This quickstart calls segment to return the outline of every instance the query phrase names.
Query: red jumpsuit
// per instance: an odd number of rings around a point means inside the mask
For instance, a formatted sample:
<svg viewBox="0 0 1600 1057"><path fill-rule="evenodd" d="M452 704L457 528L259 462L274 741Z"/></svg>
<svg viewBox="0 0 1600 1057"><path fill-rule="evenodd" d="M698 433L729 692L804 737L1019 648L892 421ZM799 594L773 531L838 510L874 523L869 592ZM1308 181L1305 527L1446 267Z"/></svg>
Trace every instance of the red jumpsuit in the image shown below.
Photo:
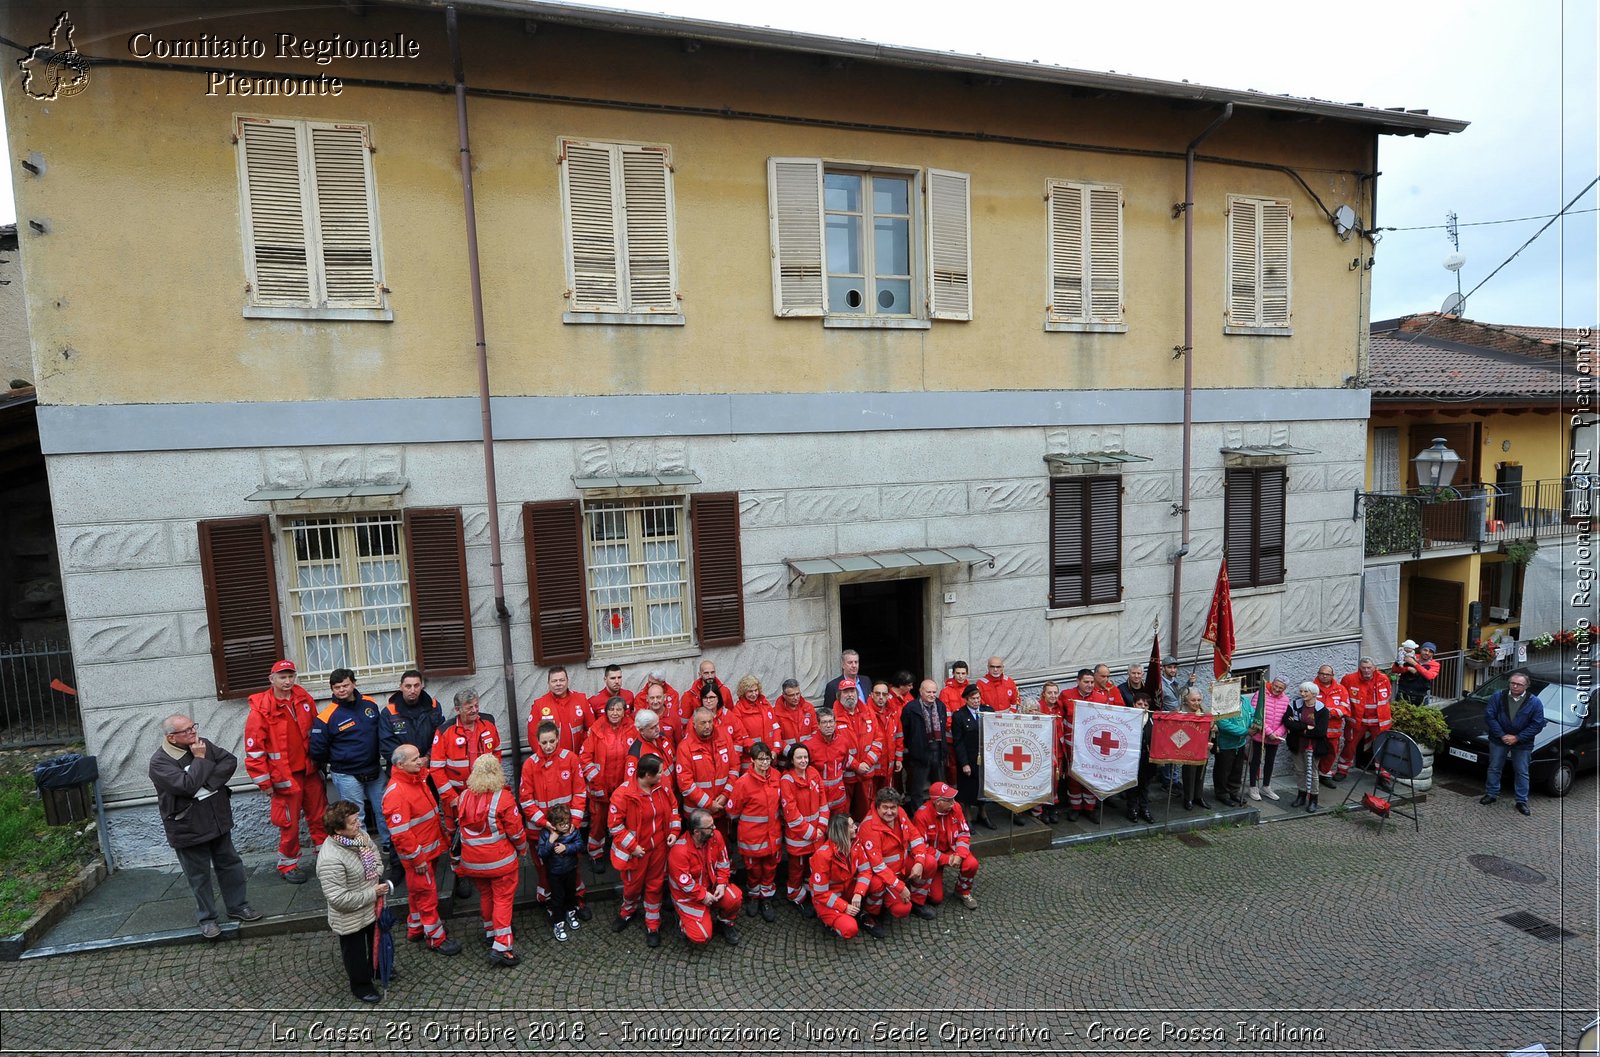
<svg viewBox="0 0 1600 1057"><path fill-rule="evenodd" d="M886 906L892 918L903 918L909 915L913 906L913 893L901 878L897 865L886 862L875 846L877 842L866 835L866 826L864 822L854 841L853 852L862 856L866 861L869 883L862 913L863 918L876 919Z"/></svg>
<svg viewBox="0 0 1600 1057"><path fill-rule="evenodd" d="M660 781L648 792L634 778L622 785L612 797L609 809L609 826L612 837L611 859L622 880L623 894L618 915L626 920L638 912L642 899L646 926L649 932L659 932L669 840L676 840L682 832L676 800L667 781Z"/></svg>
<svg viewBox="0 0 1600 1057"><path fill-rule="evenodd" d="M1340 753L1338 775L1345 776L1355 761L1358 749L1364 746L1370 751L1378 734L1391 728L1392 683L1388 675L1376 670L1371 680L1362 679L1359 670L1342 677L1341 682L1349 696L1351 710L1352 736L1346 739Z"/></svg>
<svg viewBox="0 0 1600 1057"><path fill-rule="evenodd" d="M1327 707L1328 713L1327 739L1332 750L1329 754L1319 759L1319 773L1326 777L1333 777L1343 756L1346 741L1358 739L1358 724L1351 722L1352 712L1350 695L1345 686L1336 681L1325 686L1318 680L1319 696Z"/></svg>
<svg viewBox="0 0 1600 1057"><path fill-rule="evenodd" d="M445 852L440 809L429 786L426 770L414 774L395 766L382 798L382 807L391 837L394 853L404 867L408 909L407 936L412 939L425 937L428 946L436 948L445 942L446 934L438 912L438 878L435 863ZM447 803L453 806L455 797L453 792L447 794Z"/></svg>
<svg viewBox="0 0 1600 1057"><path fill-rule="evenodd" d="M839 728L850 732L855 753L851 766L845 770L845 785L853 818L862 819L871 811L874 797L878 788L878 773L885 754L884 741L876 719L876 708L858 702L854 710L849 710L836 702L835 713ZM858 769L865 763L869 769L864 775Z"/></svg>
<svg viewBox="0 0 1600 1057"><path fill-rule="evenodd" d="M927 902L938 905L944 900L944 869L952 864L960 869L955 895L962 896L971 892L979 864L970 847L971 831L959 803L952 803L949 813L939 814L931 798L919 808L914 817L914 824L923 835L934 862L928 874Z"/></svg>
<svg viewBox="0 0 1600 1057"><path fill-rule="evenodd" d="M548 810L559 804L566 805L570 811L573 827L580 830L584 824L587 807L587 784L583 778L581 761L578 755L559 746L554 754L547 756L537 747L524 762L518 792L519 804L530 832L536 833L546 827ZM536 901L545 902L550 896L545 860L535 855L534 860L537 874ZM586 890L580 875L576 883L577 906L585 906Z"/></svg>
<svg viewBox="0 0 1600 1057"><path fill-rule="evenodd" d="M986 675L978 680L981 702L990 706L996 713L1011 711L1017 708L1020 700L1017 684L1011 678L1002 676L999 680Z"/></svg>
<svg viewBox="0 0 1600 1057"><path fill-rule="evenodd" d="M580 757L581 768L587 788L587 812L591 822L586 852L598 863L604 853L607 836L603 821L606 817L610 795L625 781L629 746L638 736L630 718L626 716L614 727L603 713L589 728Z"/></svg>
<svg viewBox="0 0 1600 1057"><path fill-rule="evenodd" d="M586 700L592 728L593 721L604 718L606 706L612 696L618 696L623 699L627 707L627 714L631 715L635 708L635 696L633 692L624 688L614 695L607 689L603 689Z"/></svg>
<svg viewBox="0 0 1600 1057"><path fill-rule="evenodd" d="M576 753L581 751L590 716L587 699L571 691L559 698L549 692L530 703L527 729L529 746L538 746L537 729L544 721L556 722L559 733L558 747Z"/></svg>
<svg viewBox="0 0 1600 1057"><path fill-rule="evenodd" d="M808 739L817 729L817 719L814 706L802 696L796 706L790 707L781 696L772 707L774 719L780 730L779 744L773 746L775 754L780 757L784 756L794 744Z"/></svg>
<svg viewBox="0 0 1600 1057"><path fill-rule="evenodd" d="M429 755L430 772L436 788L442 793L448 788L458 795L465 792L467 778L476 759L485 754L501 755L498 732L494 723L481 717L471 728L463 728L459 721L442 728L436 732Z"/></svg>
<svg viewBox="0 0 1600 1057"><path fill-rule="evenodd" d="M757 700L753 703L742 697L737 700L729 713L741 773L747 772L751 768L750 747L758 740L764 742L777 758L779 752L782 732L772 712L772 707L764 695L758 695Z"/></svg>
<svg viewBox="0 0 1600 1057"><path fill-rule="evenodd" d="M844 778L846 771L852 767L855 757L854 740L850 732L839 725L832 739L825 738L820 731L806 742L811 754L812 767L818 772L825 793L830 815L848 811L848 798Z"/></svg>
<svg viewBox="0 0 1600 1057"><path fill-rule="evenodd" d="M856 843L863 845L870 856L876 856L888 870L892 870L897 880L905 883L910 891L911 905L923 905L927 900L935 860L924 838L922 829L914 825L904 809L897 807L895 822L885 823L874 810L861 824ZM919 864L922 868L922 878L912 878L912 871ZM869 900L874 895L869 888Z"/></svg>
<svg viewBox="0 0 1600 1057"><path fill-rule="evenodd" d="M870 698L868 703L874 710L884 747L883 757L876 777L876 788L880 789L900 784L897 780L901 773L897 766L903 766L904 744L901 716L902 704L891 694L882 708L878 708L874 700Z"/></svg>
<svg viewBox="0 0 1600 1057"><path fill-rule="evenodd" d="M676 765L674 770L677 788L686 809L700 809L709 812L722 828L728 819L727 804L737 772L736 752L723 731L714 729L709 739L702 739L692 728L677 747ZM723 805L716 808L715 801L722 797Z"/></svg>
<svg viewBox="0 0 1600 1057"><path fill-rule="evenodd" d="M811 856L825 840L830 814L821 778L816 768L808 766L803 774L793 769L783 772L780 778L780 799L784 830L784 844L789 864L786 891L787 898L798 903L803 900L806 890L806 874Z"/></svg>
<svg viewBox="0 0 1600 1057"><path fill-rule="evenodd" d="M480 900L480 912L484 933L495 951L508 952L513 948L512 920L513 899L518 883L519 858L527 851L524 827L512 791L503 788L490 793L465 792L457 802L462 848L457 874L475 880Z"/></svg>
<svg viewBox="0 0 1600 1057"><path fill-rule="evenodd" d="M734 823L738 848L746 869L749 895L754 899L776 898L775 880L781 843L780 796L779 772L770 766L763 777L753 767L735 780L728 812Z"/></svg>
<svg viewBox="0 0 1600 1057"><path fill-rule="evenodd" d="M304 688L295 683L287 700L278 699L272 689L250 696L245 727L245 762L247 774L271 799L271 823L280 830L277 870L284 875L296 869L301 851L299 840L300 820L303 813L314 847L319 849L326 836L323 819L327 806L324 780L308 753L309 735L317 711L314 699Z"/></svg>
<svg viewBox="0 0 1600 1057"><path fill-rule="evenodd" d="M810 857L812 902L820 921L842 938L851 939L859 933L859 918L848 913L847 908L854 899L865 897L869 887L869 864L865 856L854 848L842 852L831 843L824 841Z"/></svg>
<svg viewBox="0 0 1600 1057"><path fill-rule="evenodd" d="M667 876L680 925L689 941L697 945L707 943L712 933L712 915L726 927L734 924L743 901L741 890L729 881L731 871L727 847L720 833L713 832L704 845L697 847L692 838L680 840L672 846L667 855ZM721 897L712 901L709 896L719 885L724 887Z"/></svg>

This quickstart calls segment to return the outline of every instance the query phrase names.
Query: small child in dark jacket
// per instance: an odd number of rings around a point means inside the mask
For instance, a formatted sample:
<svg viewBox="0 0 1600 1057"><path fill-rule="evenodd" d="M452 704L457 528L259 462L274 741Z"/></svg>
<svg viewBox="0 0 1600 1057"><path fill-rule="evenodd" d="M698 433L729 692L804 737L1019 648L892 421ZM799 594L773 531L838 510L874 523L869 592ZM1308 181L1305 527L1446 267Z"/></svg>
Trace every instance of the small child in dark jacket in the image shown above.
<svg viewBox="0 0 1600 1057"><path fill-rule="evenodd" d="M576 908L579 855L584 845L583 834L572 825L569 807L555 804L546 814L550 827L541 832L536 852L544 863L550 888L550 896L546 909L552 923L554 937L560 942L567 942L569 933L581 927Z"/></svg>

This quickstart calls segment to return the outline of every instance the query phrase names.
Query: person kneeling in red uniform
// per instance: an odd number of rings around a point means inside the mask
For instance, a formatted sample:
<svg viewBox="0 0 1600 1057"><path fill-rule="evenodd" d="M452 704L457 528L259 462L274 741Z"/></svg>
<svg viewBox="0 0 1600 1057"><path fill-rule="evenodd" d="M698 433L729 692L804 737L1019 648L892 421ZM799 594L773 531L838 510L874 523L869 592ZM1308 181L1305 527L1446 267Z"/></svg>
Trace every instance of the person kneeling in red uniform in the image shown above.
<svg viewBox="0 0 1600 1057"><path fill-rule="evenodd" d="M959 867L959 873L955 894L968 909L976 909L978 904L971 890L980 865L970 848L970 830L962 810L955 800L956 790L941 781L930 788L930 799L916 812L913 822L923 835L934 862L927 878L927 902L933 905L942 904L944 896L944 868Z"/></svg>
<svg viewBox="0 0 1600 1057"><path fill-rule="evenodd" d="M901 805L903 796L891 788L878 790L874 799L874 811L862 822L857 840L867 850L869 861L880 860L885 872L874 870L873 886L869 890L869 908L880 891L889 905L891 915L899 919L913 913L920 918L931 919L937 915L927 904L928 889L934 862L921 830L913 824ZM904 888L904 894L897 894L897 888ZM900 903L910 903L901 910Z"/></svg>
<svg viewBox="0 0 1600 1057"><path fill-rule="evenodd" d="M679 923L685 937L691 944L702 945L709 941L713 928L713 916L722 926L725 943L737 946L739 934L735 923L743 900L741 890L729 881L731 868L726 844L711 815L704 810L691 810L689 814L690 839L677 841L667 853L667 876Z"/></svg>
<svg viewBox="0 0 1600 1057"><path fill-rule="evenodd" d="M855 842L857 827L846 811L829 816L826 839L810 857L812 901L818 920L837 935L847 940L855 937L863 924L861 912L869 886L869 864ZM881 928L873 925L877 935L883 936Z"/></svg>

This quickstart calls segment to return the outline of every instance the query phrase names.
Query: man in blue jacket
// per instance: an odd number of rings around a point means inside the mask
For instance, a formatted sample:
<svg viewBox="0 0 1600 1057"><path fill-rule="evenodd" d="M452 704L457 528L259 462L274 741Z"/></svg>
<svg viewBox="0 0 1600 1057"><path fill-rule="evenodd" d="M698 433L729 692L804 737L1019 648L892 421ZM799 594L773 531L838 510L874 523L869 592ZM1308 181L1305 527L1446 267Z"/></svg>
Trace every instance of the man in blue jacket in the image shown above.
<svg viewBox="0 0 1600 1057"><path fill-rule="evenodd" d="M377 704L357 690L353 670L340 668L329 673L332 700L319 711L312 727L308 751L314 763L325 767L339 799L361 805L364 798L371 803L370 813L363 817L377 820L379 837L386 855L391 851L391 840L381 808L385 785L379 756L379 713Z"/></svg>
<svg viewBox="0 0 1600 1057"><path fill-rule="evenodd" d="M1503 768L1508 755L1512 763L1517 811L1525 816L1532 815L1528 804L1530 762L1536 734L1544 727L1546 720L1543 704L1537 696L1529 692L1530 682L1527 672L1515 672L1508 679L1508 688L1492 695L1486 707L1486 723L1489 735L1489 759L1484 796L1480 798L1480 805L1494 804L1499 794Z"/></svg>

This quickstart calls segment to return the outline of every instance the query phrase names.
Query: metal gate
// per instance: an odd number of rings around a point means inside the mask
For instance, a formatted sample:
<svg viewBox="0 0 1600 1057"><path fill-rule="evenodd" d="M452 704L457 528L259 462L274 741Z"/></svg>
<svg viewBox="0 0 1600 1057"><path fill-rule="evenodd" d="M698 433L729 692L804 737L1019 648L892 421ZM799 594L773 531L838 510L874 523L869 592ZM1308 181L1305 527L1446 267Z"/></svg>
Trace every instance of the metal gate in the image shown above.
<svg viewBox="0 0 1600 1057"><path fill-rule="evenodd" d="M0 747L11 748L69 743L83 738L82 722L75 691L75 672L69 643L45 640L0 643Z"/></svg>

